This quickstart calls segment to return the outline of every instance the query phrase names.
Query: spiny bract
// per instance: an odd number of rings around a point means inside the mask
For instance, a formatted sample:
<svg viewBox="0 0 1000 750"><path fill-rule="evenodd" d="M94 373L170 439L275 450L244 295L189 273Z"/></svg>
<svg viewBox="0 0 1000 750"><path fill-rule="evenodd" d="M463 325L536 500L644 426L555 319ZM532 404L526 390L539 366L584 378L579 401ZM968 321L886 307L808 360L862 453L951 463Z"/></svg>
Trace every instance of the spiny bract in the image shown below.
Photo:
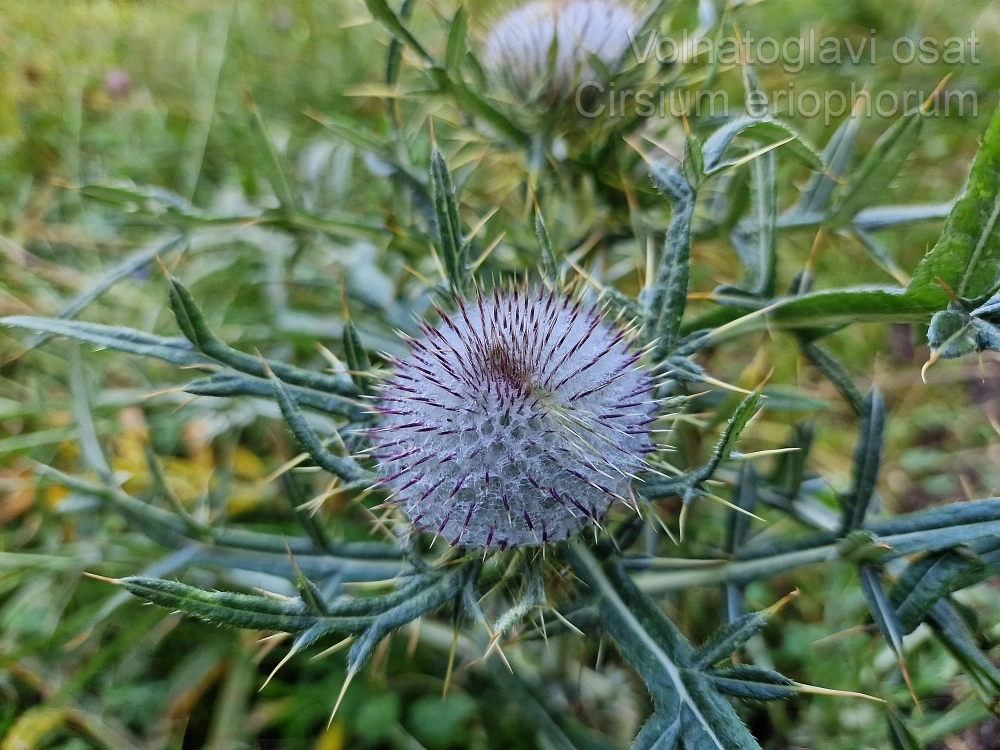
<svg viewBox="0 0 1000 750"><path fill-rule="evenodd" d="M484 62L486 67L497 81L523 102L539 98L550 101L567 98L571 95L573 86L595 74L589 62L592 56L613 72L629 46L629 32L637 33L638 18L630 5L610 0L535 0L511 11L492 28L486 40ZM549 60L554 40L556 49L555 59Z"/></svg>
<svg viewBox="0 0 1000 750"><path fill-rule="evenodd" d="M411 342L411 355L395 363L395 373L382 385L380 408L384 422L373 432L374 452L384 482L415 527L441 535L452 544L474 547L537 545L567 537L603 517L613 500L627 497L631 475L643 468L645 455L653 450L650 431L655 405L649 396L654 381L639 365L624 332L603 323L598 312L553 293L511 290L482 294L450 316L442 313L438 326L422 325L424 339Z"/></svg>

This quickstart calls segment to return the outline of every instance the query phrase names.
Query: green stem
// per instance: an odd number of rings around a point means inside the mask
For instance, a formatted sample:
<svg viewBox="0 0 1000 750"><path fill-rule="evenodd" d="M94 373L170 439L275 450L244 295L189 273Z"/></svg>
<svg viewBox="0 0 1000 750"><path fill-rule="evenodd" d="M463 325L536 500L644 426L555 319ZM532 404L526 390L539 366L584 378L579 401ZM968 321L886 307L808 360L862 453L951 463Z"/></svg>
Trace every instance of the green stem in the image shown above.
<svg viewBox="0 0 1000 750"><path fill-rule="evenodd" d="M841 559L839 543L829 543L806 549L778 553L747 560L734 560L714 566L641 573L634 576L635 583L646 593L653 594L699 586L713 586L725 583L744 583L809 565ZM1000 535L1000 512L997 519L946 527L904 532L875 537L874 542L893 548L883 559L955 547L984 537Z"/></svg>

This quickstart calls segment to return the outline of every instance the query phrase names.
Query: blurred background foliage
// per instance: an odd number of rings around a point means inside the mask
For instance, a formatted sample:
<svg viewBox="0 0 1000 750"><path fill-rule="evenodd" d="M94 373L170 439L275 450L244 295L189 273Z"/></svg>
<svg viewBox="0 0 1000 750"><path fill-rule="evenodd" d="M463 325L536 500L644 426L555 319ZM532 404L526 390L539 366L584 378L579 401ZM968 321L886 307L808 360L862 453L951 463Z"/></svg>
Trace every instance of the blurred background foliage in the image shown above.
<svg viewBox="0 0 1000 750"><path fill-rule="evenodd" d="M420 79L405 69L397 86L384 85L388 36L360 2L164 0L160 2L9 0L0 9L0 314L57 315L86 290L100 288L80 318L175 335L162 277L144 263L117 265L147 247L182 272L220 338L279 358L324 368L317 343L339 354L345 297L369 350L399 352L395 328L407 330L430 303L418 279L438 273L418 234L392 223L410 214L393 182L406 177L359 147L359 138L387 138L387 117L398 112L414 174L426 175L430 117L461 185L468 226L499 209L477 238L481 252L507 230L494 251L498 268L533 268L524 158L468 130L447 101L420 95ZM260 690L283 653L277 641L211 627L126 598L80 572L117 576L145 570L166 577L185 565L111 514L93 512L92 501L35 479L31 459L75 471L79 459L63 341L25 351L25 338L3 330L0 344L0 748L406 748L558 748L546 731L543 703L621 745L629 741L649 710L643 686L617 661L564 640L520 658L536 681L512 688L498 662L461 658L449 694L441 698L452 629L434 622L387 640L326 730L326 717L346 675L339 656L297 655ZM792 77L776 66L759 70L765 88L861 86L931 91L949 71L951 87L979 92L979 116L933 118L882 203L945 202L960 189L1000 87L1000 8L972 1L768 0L734 9L738 27L781 39L814 27L819 35L862 37L874 29L882 47L875 67L809 67ZM177 498L195 515L219 514L290 534L297 526L274 472L297 453L272 403L199 399L163 387L189 379L175 367L102 352L87 353L87 373L97 428L132 493L141 495L153 486L143 449L150 443ZM886 509L901 512L1000 492L1000 359L993 355L938 364L921 384L919 370L928 353L919 326L854 325L825 342L859 381L880 386L892 411L879 494ZM803 593L764 634L775 667L805 683L866 692L903 691L892 656L870 624L849 564L798 571L749 588L748 602L765 608L796 587ZM802 364L794 342L764 336L759 346L720 345L704 365L715 375L750 388L775 367L771 383L795 386L801 410L766 412L746 434L748 448L778 446L806 412L818 426L811 467L837 488L847 485L856 419L831 386ZM1000 729L944 649L919 633L906 655L923 710L916 723L919 741L946 750L1000 748ZM748 720L765 747L874 748L888 744L883 711L873 704L812 696L751 711ZM572 205L546 205L550 233L594 276L634 294L641 284L634 251L613 240L622 215L593 214L596 201L584 194ZM981 65L900 67L889 59L887 41L903 35L966 36L974 29L982 42ZM813 253L816 276L829 286L891 280L857 242L832 235ZM691 289L695 296L740 277L735 254L723 237L696 241ZM306 473L298 476L313 494L330 491L321 511L333 534L350 539L370 538L371 514ZM670 599L671 616L696 637L716 627L720 593L699 588ZM910 272L940 232L940 222L924 222L880 233L900 268ZM223 218L182 253L162 245L164 225L185 223L185 212ZM442 49L455 4L418 2L413 29ZM280 589L274 579L196 570L187 576L202 586ZM987 622L1000 623L995 583L963 591L963 601ZM799 268L813 249L814 230L782 234L781 257ZM295 224L274 227L259 219L287 190L302 209ZM477 40L507 5L476 1L469 5L471 37ZM715 510L698 508L685 552L708 544ZM877 118L861 121L859 153L864 153L890 123ZM790 122L821 147L834 131L819 120ZM697 26L697 4L683 1L674 12L674 28ZM779 184L801 187L808 173L783 162ZM674 121L662 123L663 141L676 144L684 131ZM137 199L135 185L172 191ZM719 85L740 92L739 75L728 74ZM798 199L792 188L781 193L782 207Z"/></svg>

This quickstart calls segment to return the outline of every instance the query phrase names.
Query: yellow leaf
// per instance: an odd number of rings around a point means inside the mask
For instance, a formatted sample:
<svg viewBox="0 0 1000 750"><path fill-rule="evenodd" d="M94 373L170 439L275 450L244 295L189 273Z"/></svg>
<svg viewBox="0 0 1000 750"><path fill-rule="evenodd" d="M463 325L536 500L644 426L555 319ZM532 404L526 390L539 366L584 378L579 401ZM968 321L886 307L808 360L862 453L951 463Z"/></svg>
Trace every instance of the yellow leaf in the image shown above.
<svg viewBox="0 0 1000 750"><path fill-rule="evenodd" d="M65 710L54 706L38 705L28 709L17 718L6 734L0 746L0 750L34 750L41 747L45 737L63 725L65 718Z"/></svg>

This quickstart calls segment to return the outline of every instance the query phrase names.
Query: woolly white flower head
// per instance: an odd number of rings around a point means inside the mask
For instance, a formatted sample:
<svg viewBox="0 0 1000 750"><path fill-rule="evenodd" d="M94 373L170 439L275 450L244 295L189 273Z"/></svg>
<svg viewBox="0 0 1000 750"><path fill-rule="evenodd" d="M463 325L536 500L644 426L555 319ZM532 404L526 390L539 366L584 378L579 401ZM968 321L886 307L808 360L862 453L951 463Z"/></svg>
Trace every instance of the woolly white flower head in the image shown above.
<svg viewBox="0 0 1000 750"><path fill-rule="evenodd" d="M639 20L633 8L614 0L534 0L506 14L491 30L485 44L484 65L497 81L523 102L540 98L552 101L569 97L575 84L595 75L588 60L592 56L613 70L629 47L628 32L636 30ZM554 63L550 63L550 50L555 40L556 48Z"/></svg>
<svg viewBox="0 0 1000 750"><path fill-rule="evenodd" d="M649 427L655 406L649 397L654 381L638 364L623 333L602 322L599 313L552 293L524 290L481 295L451 316L445 315L436 327L423 326L424 339L411 342L411 355L395 363L396 371L381 387L382 425L372 432L383 481L414 526L443 536L452 544L476 547L536 545L567 537L603 516L613 501L627 495L631 475L643 467L645 455L653 450Z"/></svg>

